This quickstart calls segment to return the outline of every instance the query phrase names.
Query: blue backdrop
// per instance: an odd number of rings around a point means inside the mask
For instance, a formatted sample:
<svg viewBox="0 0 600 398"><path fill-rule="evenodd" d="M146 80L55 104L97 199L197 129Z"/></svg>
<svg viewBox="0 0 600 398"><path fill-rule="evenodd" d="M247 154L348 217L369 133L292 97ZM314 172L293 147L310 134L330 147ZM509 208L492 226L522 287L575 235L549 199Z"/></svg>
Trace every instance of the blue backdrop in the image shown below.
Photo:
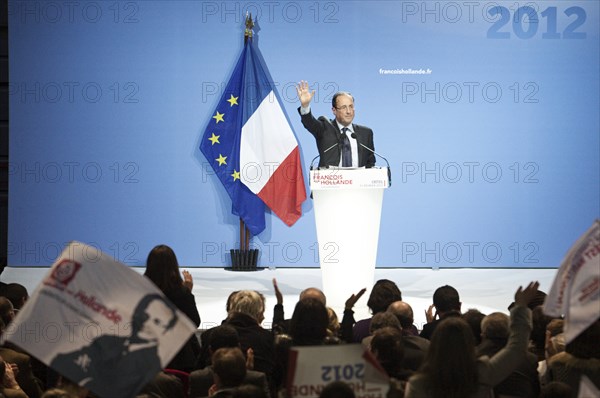
<svg viewBox="0 0 600 398"><path fill-rule="evenodd" d="M331 116L331 97L338 89L352 92L356 99L356 123L368 125L375 131L375 148L392 163L393 185L385 194L377 265L383 267L557 267L569 247L600 213L599 8L598 1L482 2L454 1L291 1L260 2L188 1L9 1L10 77L9 266L48 266L70 239L90 243L128 265L143 265L150 249L161 242L172 246L184 266L228 266L230 249L238 246L238 219L230 214L231 202L197 146L241 50L246 10L257 18L258 42L299 141L307 178L309 162L317 153L313 137L299 124L295 83L306 79L316 91L313 113ZM303 217L290 229L274 216L267 216L267 229L252 242L261 252L259 266L318 267L318 251L311 199L305 201Z"/></svg>

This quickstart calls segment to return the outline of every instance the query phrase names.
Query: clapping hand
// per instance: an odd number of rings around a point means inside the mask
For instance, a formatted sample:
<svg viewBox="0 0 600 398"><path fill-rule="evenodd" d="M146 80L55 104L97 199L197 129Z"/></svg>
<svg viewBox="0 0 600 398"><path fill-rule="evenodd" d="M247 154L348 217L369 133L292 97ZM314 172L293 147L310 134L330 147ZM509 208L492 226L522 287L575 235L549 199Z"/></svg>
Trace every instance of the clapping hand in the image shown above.
<svg viewBox="0 0 600 398"><path fill-rule="evenodd" d="M190 290L191 291L193 287L193 279L190 273L186 270L185 269L182 273L183 277L183 286Z"/></svg>
<svg viewBox="0 0 600 398"><path fill-rule="evenodd" d="M436 319L437 315L437 311L434 304L431 304L425 312L426 319L427 323L431 323L432 322ZM435 313L434 311L435 308Z"/></svg>

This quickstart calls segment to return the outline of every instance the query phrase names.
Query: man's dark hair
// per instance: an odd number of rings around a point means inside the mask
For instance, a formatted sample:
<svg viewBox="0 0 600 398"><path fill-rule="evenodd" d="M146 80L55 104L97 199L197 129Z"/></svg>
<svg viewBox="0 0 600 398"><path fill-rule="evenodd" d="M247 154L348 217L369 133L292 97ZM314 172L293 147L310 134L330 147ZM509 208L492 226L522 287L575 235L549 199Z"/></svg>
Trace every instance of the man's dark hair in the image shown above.
<svg viewBox="0 0 600 398"><path fill-rule="evenodd" d="M267 398L265 390L258 387L258 386L251 384L242 384L233 391L232 398Z"/></svg>
<svg viewBox="0 0 600 398"><path fill-rule="evenodd" d="M14 309L20 309L22 304L28 297L28 292L25 286L18 283L9 283L2 290L3 294L2 295L9 299L13 305Z"/></svg>
<svg viewBox="0 0 600 398"><path fill-rule="evenodd" d="M218 376L220 383L217 387L221 388L227 388L236 387L242 384L246 376L246 360L240 348L220 348L214 352L211 362L212 362L212 371Z"/></svg>
<svg viewBox="0 0 600 398"><path fill-rule="evenodd" d="M404 357L404 349L401 330L391 327L385 327L374 331L372 339L370 343L371 350L375 355L378 361L390 377L397 377L402 367L401 362Z"/></svg>
<svg viewBox="0 0 600 398"><path fill-rule="evenodd" d="M327 329L329 322L329 317L325 305L319 300L315 298L309 297L297 302L290 322L289 333L291 335L295 345L317 345L321 344L327 335Z"/></svg>
<svg viewBox="0 0 600 398"><path fill-rule="evenodd" d="M346 383L342 381L335 381L326 385L322 390L318 398L355 398L355 394L352 388Z"/></svg>
<svg viewBox="0 0 600 398"><path fill-rule="evenodd" d="M482 321L487 316L476 309L469 309L468 311L461 315L464 320L468 323L473 333L475 339L476 345L480 344L482 339Z"/></svg>
<svg viewBox="0 0 600 398"><path fill-rule="evenodd" d="M381 312L386 311L390 304L396 301L402 301L401 291L393 281L386 279L381 279L376 282L370 294L367 304L374 314Z"/></svg>
<svg viewBox="0 0 600 398"><path fill-rule="evenodd" d="M232 348L239 347L240 343L239 339L239 335L236 329L232 326L227 324L222 325L218 326L211 330L208 343L210 349L214 352L221 348Z"/></svg>
<svg viewBox="0 0 600 398"><path fill-rule="evenodd" d="M433 299L433 303L438 313L444 312L455 311L460 311L460 302L459 295L457 290L451 286L446 285L439 288L434 292Z"/></svg>
<svg viewBox="0 0 600 398"><path fill-rule="evenodd" d="M339 91L335 93L332 99L332 107L335 108L336 108L337 102L337 98L342 95L348 96L351 97L354 104L354 98L351 93L343 91Z"/></svg>
<svg viewBox="0 0 600 398"><path fill-rule="evenodd" d="M386 327L391 327L400 330L402 329L399 319L391 312L386 311L382 312L376 314L372 317L369 329L372 335L376 330Z"/></svg>

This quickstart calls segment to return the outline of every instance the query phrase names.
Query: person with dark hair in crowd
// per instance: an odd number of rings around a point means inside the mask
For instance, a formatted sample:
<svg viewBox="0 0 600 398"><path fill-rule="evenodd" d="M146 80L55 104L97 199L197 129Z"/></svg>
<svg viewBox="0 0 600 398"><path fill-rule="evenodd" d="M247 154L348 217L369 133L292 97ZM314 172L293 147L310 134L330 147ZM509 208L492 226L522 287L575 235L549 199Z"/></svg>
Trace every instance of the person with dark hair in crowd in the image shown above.
<svg viewBox="0 0 600 398"><path fill-rule="evenodd" d="M461 304L458 292L454 287L447 285L437 288L433 296L433 303L426 312L427 323L423 327L420 336L430 340L435 329L442 320L448 317L457 316L461 316Z"/></svg>
<svg viewBox="0 0 600 398"><path fill-rule="evenodd" d="M284 315L283 296L278 286L276 279L274 277L272 281L277 302L273 310L273 314L272 329L275 334L281 334L289 332L290 319L286 320ZM300 292L298 300L311 297L321 301L326 307L326 296L320 289L313 287L308 287Z"/></svg>
<svg viewBox="0 0 600 398"><path fill-rule="evenodd" d="M378 330L383 328L388 327L394 328L401 332L402 328L399 321L395 315L387 311L385 312L381 312L373 316L370 326L369 335L362 340L362 344L366 347L369 347L374 334Z"/></svg>
<svg viewBox="0 0 600 398"><path fill-rule="evenodd" d="M246 360L242 351L238 348L220 348L215 351L212 357L212 368L214 376L214 383L209 390L209 396L216 398L225 398L232 397L234 393L234 389L242 384L246 377Z"/></svg>
<svg viewBox="0 0 600 398"><path fill-rule="evenodd" d="M289 334L281 334L276 336L275 343L275 349L276 365L274 371L274 377L275 385L277 390L285 386L284 382L287 371L289 353L289 349L294 346L305 346L331 344L337 344L341 341L337 338L328 336L327 328L329 321L326 307L320 300L310 297L300 300L296 305L290 323Z"/></svg>
<svg viewBox="0 0 600 398"><path fill-rule="evenodd" d="M260 388L255 385L251 384L242 384L233 391L233 398L269 398L269 396L265 393L264 389Z"/></svg>
<svg viewBox="0 0 600 398"><path fill-rule="evenodd" d="M375 331L370 342L370 350L386 372L388 376L393 378L402 382L406 382L413 373L413 371L403 366L404 350L401 331L397 328L391 327L383 327Z"/></svg>
<svg viewBox="0 0 600 398"><path fill-rule="evenodd" d="M319 398L355 398L355 393L351 386L346 383L342 381L335 381L329 383L322 388Z"/></svg>
<svg viewBox="0 0 600 398"><path fill-rule="evenodd" d="M511 312L510 337L507 345L494 356L477 358L475 350L474 340L471 330L466 322L459 317L447 317L438 323L432 336L429 350L421 370L410 378L406 388L405 398L482 398L491 396L493 387L509 375L520 360L526 356L528 339L531 326L531 311L526 306L535 296L539 283L530 283L524 290L521 286L515 293L515 306Z"/></svg>
<svg viewBox="0 0 600 398"><path fill-rule="evenodd" d="M546 334L547 326L554 318L545 314L544 314L542 305L532 308L532 321L533 327L530 336L530 341L529 350L537 356L538 362L545 359L545 354Z"/></svg>
<svg viewBox="0 0 600 398"><path fill-rule="evenodd" d="M9 283L2 289L2 293L0 294L10 300L16 313L19 311L25 303L29 297L29 295L26 287L18 283Z"/></svg>
<svg viewBox="0 0 600 398"><path fill-rule="evenodd" d="M157 373L151 381L144 386L142 390L138 393L136 397L143 398L185 398L188 394L188 383L184 383L185 376L187 376L186 372L175 370L170 370L166 371L164 370ZM180 372L181 376L176 375L172 372Z"/></svg>
<svg viewBox="0 0 600 398"><path fill-rule="evenodd" d="M158 245L151 250L146 261L146 269L144 275L154 283L177 308L181 311L198 327L200 324L200 318L192 291L193 285L193 280L191 274L187 271L180 272L177 258L173 250L168 245ZM200 352L199 342L193 334L166 368L181 370L188 372L194 369L196 359Z"/></svg>
<svg viewBox="0 0 600 398"><path fill-rule="evenodd" d="M540 390L540 385L537 370L537 358L534 354L527 352L525 357L515 364L515 368L512 373L494 387L494 393L498 396L505 396L529 398L536 398ZM482 342L477 346L476 351L478 357L486 356L492 357L507 345L510 332L510 319L505 313L495 312L485 317L481 323L481 328Z"/></svg>
<svg viewBox="0 0 600 398"><path fill-rule="evenodd" d="M238 334L236 330L233 326L227 324L223 324L212 329L208 348L211 356L218 350L222 348L241 348ZM190 393L192 397L201 397L208 396L208 392L214 381L214 373L211 365L204 368L193 371L190 375ZM246 361L247 372L244 380L244 384L252 384L262 389L265 398L270 398L270 388L266 375L262 372L256 371L251 369L247 356Z"/></svg>
<svg viewBox="0 0 600 398"><path fill-rule="evenodd" d="M461 315L461 316L469 325L473 333L476 345L480 344L482 339L481 332L481 323L483 319L487 316L476 309L469 309L469 310Z"/></svg>
<svg viewBox="0 0 600 398"><path fill-rule="evenodd" d="M368 299L367 305L373 315L381 312L385 312L390 304L396 301L402 301L402 296L401 291L393 281L386 279L381 279L375 283ZM352 334L352 341L358 343L369 335L370 325L372 318L363 319L354 323L353 313L349 307L347 302L341 329L345 329L349 323L353 323ZM359 292L358 297L363 294Z"/></svg>

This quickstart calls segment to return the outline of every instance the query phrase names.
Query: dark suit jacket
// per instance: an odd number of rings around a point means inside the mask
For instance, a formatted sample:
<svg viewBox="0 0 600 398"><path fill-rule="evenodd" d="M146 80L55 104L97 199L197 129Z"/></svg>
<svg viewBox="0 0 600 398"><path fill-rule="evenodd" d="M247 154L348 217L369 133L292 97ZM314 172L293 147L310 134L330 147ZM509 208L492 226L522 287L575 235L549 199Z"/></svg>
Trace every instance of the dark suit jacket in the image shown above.
<svg viewBox="0 0 600 398"><path fill-rule="evenodd" d="M423 362L430 345L430 341L422 337L410 335L403 335L402 338L404 349L404 356L402 363L403 368L415 371L419 370L420 367Z"/></svg>
<svg viewBox="0 0 600 398"><path fill-rule="evenodd" d="M330 120L322 116L317 119L310 112L305 115L301 115L301 121L304 127L315 137L320 156L319 167L336 166L340 166L341 146L333 147L325 153L327 149L333 146L341 141L341 133L335 120ZM360 145L362 144L374 151L373 132L370 128L356 124L352 124L358 145L359 168L364 166L368 168L375 166L375 155ZM300 107L298 111L300 114Z"/></svg>
<svg viewBox="0 0 600 398"><path fill-rule="evenodd" d="M422 330L419 336L429 340L431 340L431 338L435 329L441 321L447 317L454 316L461 316L460 311L450 311L431 322L424 325Z"/></svg>
<svg viewBox="0 0 600 398"><path fill-rule="evenodd" d="M208 391L212 384L214 384L214 378L212 368L213 367L209 366L203 369L193 371L190 375L190 397L192 398L208 396ZM251 370L247 370L246 376L244 380L243 384L252 384L264 390L267 398L270 397L269 387L266 376L263 372L260 372Z"/></svg>
<svg viewBox="0 0 600 398"><path fill-rule="evenodd" d="M165 373L166 372L159 372L149 383L145 385L141 392L136 396L143 396L145 395L154 398L167 398L182 397L186 396L183 383L177 376Z"/></svg>
<svg viewBox="0 0 600 398"><path fill-rule="evenodd" d="M274 362L274 338L272 333L258 325L257 321L248 315L241 313L233 313L223 322L235 328L238 333L242 352L246 353L248 348L252 348L254 352L254 370L260 371L268 375L272 373ZM199 368L210 365L209 343L211 339L211 334L214 328L210 328L201 334L201 348L202 352L198 364Z"/></svg>
<svg viewBox="0 0 600 398"><path fill-rule="evenodd" d="M197 308L194 295L186 287L182 286L180 288L164 292L168 299L194 323L198 327L201 321ZM167 366L167 368L190 372L195 368L196 360L200 352L200 344L196 336L192 335L176 355Z"/></svg>

